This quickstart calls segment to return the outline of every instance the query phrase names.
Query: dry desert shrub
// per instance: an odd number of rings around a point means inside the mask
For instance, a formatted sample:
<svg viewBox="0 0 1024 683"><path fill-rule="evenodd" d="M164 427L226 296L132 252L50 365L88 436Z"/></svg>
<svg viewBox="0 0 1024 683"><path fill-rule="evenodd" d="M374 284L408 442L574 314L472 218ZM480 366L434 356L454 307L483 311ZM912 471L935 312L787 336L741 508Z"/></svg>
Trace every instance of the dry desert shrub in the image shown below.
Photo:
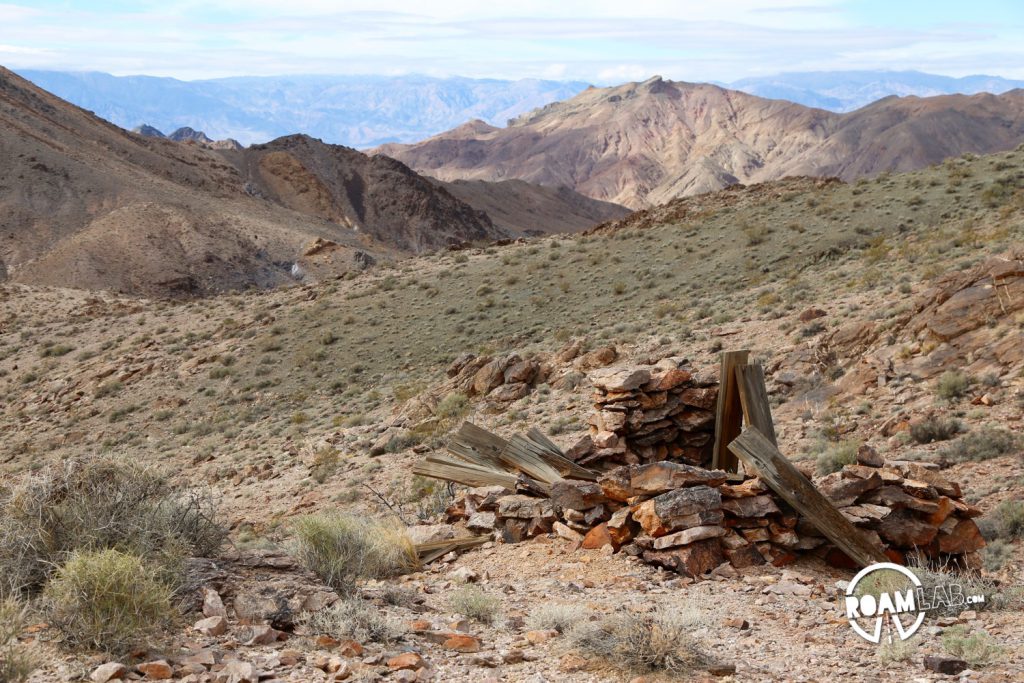
<svg viewBox="0 0 1024 683"><path fill-rule="evenodd" d="M466 585L455 590L448 598L448 605L455 612L475 621L487 624L492 624L500 620L501 614L501 603L500 599L489 594L480 587L473 585Z"/></svg>
<svg viewBox="0 0 1024 683"><path fill-rule="evenodd" d="M700 647L693 633L703 622L703 613L697 608L687 605L663 605L648 613L618 613L607 616L595 622L585 621L579 623L568 632L568 640L571 645L586 655L604 659L621 668L639 673L660 672L682 675L706 666L710 660Z"/></svg>
<svg viewBox="0 0 1024 683"><path fill-rule="evenodd" d="M526 626L533 630L555 630L561 633L566 633L579 623L588 621L589 613L583 606L571 604L545 604L532 611L526 620Z"/></svg>
<svg viewBox="0 0 1024 683"><path fill-rule="evenodd" d="M0 683L24 683L36 667L36 659L30 650L18 642L18 635L24 627L26 622L26 607L14 598L0 600Z"/></svg>
<svg viewBox="0 0 1024 683"><path fill-rule="evenodd" d="M0 575L7 591L18 593L35 592L41 589L55 568L63 564L74 551L114 548L143 558L160 568L167 580L181 581L185 557L214 555L223 542L226 532L218 522L215 502L206 490L176 487L160 469L131 460L106 456L67 459L25 477L0 494Z"/></svg>
<svg viewBox="0 0 1024 683"><path fill-rule="evenodd" d="M1006 653L1006 649L995 641L988 632L982 629L970 633L968 626L960 624L947 628L941 636L942 645L947 652L968 662L973 669L982 668L1002 660Z"/></svg>
<svg viewBox="0 0 1024 683"><path fill-rule="evenodd" d="M65 646L122 654L139 645L143 644L169 622L174 613L171 604L172 589L160 578L158 571L138 557L112 549L75 552L65 564L59 568L46 586L44 596L50 610L51 621L62 633Z"/></svg>
<svg viewBox="0 0 1024 683"><path fill-rule="evenodd" d="M297 520L294 527L295 538L294 553L298 560L328 585L343 593L351 593L355 588L355 581L360 578L384 578L412 571L419 565L414 545L402 528L345 514L323 514L304 517Z"/></svg>
<svg viewBox="0 0 1024 683"><path fill-rule="evenodd" d="M368 604L358 597L351 596L339 600L330 606L314 612L306 613L301 619L308 631L341 639L352 639L362 643L372 643L390 644L404 636L405 630L401 623L386 616L382 611Z"/></svg>

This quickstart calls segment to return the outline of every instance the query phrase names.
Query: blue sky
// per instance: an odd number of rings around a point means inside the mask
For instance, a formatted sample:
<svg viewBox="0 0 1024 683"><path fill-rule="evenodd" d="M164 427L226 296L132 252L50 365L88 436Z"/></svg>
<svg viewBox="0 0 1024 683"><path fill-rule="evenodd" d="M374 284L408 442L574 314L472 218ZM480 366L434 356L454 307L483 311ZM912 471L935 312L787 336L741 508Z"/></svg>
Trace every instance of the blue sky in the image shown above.
<svg viewBox="0 0 1024 683"><path fill-rule="evenodd" d="M0 0L0 64L8 67L100 70L120 75L145 74L184 78L309 73L345 73L459 75L479 77L579 79L601 84L661 75L674 79L726 81L778 72L843 69L913 69L956 76L981 73L1024 79L1024 2L983 0L960 2L798 0L771 2L763 0L691 1L527 0L493 3L470 0L395 1L263 0L138 0L76 2Z"/></svg>

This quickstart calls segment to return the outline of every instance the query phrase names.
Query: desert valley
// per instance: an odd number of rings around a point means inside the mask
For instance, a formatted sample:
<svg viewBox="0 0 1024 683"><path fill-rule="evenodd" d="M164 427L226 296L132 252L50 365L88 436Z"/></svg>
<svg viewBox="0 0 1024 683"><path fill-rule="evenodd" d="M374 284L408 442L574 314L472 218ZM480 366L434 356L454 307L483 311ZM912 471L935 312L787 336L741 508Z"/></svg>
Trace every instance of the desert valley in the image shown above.
<svg viewBox="0 0 1024 683"><path fill-rule="evenodd" d="M426 117L381 130L348 126L369 141L362 150L321 140L302 131L246 145L195 129L122 128L0 67L0 682L170 680L204 683L287 681L549 681L1021 681L1024 673L1024 90L887 97L834 111L718 85L655 77L604 87L526 82L488 109L505 127L475 119L412 141ZM954 584L984 603L933 605L912 637L869 642L851 629L846 592L866 558L910 566L927 591ZM891 590L880 580L856 596Z"/></svg>

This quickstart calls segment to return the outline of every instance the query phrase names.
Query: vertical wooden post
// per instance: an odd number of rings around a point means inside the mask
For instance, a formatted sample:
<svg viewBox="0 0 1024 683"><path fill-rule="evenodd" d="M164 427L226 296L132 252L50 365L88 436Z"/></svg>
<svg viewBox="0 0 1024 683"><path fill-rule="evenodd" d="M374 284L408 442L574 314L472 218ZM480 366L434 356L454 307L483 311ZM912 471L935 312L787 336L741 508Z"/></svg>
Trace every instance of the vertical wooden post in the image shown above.
<svg viewBox="0 0 1024 683"><path fill-rule="evenodd" d="M765 381L763 368L760 363L737 365L735 369L744 421L747 425L754 427L774 445L778 445L773 423Z"/></svg>
<svg viewBox="0 0 1024 683"><path fill-rule="evenodd" d="M750 350L725 351L721 355L721 365L719 391L716 411L715 432L715 440L712 458L712 468L735 473L738 469L738 459L728 449L728 444L741 434L742 426L742 409L735 369L739 365L747 364Z"/></svg>

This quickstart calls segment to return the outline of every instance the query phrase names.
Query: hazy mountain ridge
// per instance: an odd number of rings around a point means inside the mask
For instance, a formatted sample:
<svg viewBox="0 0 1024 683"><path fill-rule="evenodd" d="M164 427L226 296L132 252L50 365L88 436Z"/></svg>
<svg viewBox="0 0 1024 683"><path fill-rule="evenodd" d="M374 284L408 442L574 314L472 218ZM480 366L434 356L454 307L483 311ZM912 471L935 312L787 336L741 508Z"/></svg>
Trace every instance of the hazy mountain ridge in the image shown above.
<svg viewBox="0 0 1024 683"><path fill-rule="evenodd" d="M128 130L146 123L163 131L186 127L201 130L214 139L233 138L247 145L301 132L331 143L363 148L392 141L416 141L476 118L503 125L511 118L539 106L574 95L587 87L586 83L525 79L514 81L492 79L438 78L423 76L309 76L245 77L192 81L145 76L116 77L105 73L22 70L21 75L39 86Z"/></svg>
<svg viewBox="0 0 1024 683"><path fill-rule="evenodd" d="M853 111L885 97L894 95L928 97L946 94L960 94L971 95L981 93L1001 94L1024 86L1024 81L984 75L974 75L958 78L914 71L824 71L820 72L796 72L740 79L721 85L765 98L784 99L808 106L817 107L839 112Z"/></svg>

